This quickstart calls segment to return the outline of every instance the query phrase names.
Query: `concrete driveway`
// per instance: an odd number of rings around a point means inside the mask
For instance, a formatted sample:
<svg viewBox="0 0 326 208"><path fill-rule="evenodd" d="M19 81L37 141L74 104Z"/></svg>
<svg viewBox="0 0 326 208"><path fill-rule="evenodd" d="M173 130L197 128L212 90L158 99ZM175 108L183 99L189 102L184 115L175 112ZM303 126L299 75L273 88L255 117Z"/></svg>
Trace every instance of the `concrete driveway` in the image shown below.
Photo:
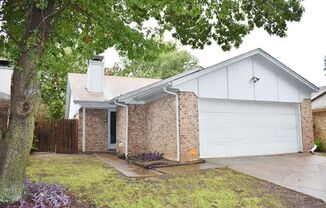
<svg viewBox="0 0 326 208"><path fill-rule="evenodd" d="M249 157L229 158L218 158L206 159L207 162L218 167L227 167L235 170L279 185L300 192L307 194L316 198L323 199L326 203L326 156L321 156L305 154L288 154L290 155L270 156Z"/></svg>

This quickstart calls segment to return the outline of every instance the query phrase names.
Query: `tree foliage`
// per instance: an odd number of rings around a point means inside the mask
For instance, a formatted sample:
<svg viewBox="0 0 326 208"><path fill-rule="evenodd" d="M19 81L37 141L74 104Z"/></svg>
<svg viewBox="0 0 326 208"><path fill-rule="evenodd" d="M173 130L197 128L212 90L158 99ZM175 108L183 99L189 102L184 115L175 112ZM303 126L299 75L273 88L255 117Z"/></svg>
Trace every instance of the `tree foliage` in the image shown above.
<svg viewBox="0 0 326 208"><path fill-rule="evenodd" d="M39 75L42 99L47 107L48 112L51 118L56 119L63 118L65 109L65 103L67 83L67 77L69 72L85 73L87 68L86 60L78 57L78 54L74 54L70 49L71 48L66 48L64 51L62 56L57 57L55 56L51 57L51 54L48 54L51 58L49 62L44 62L44 69L46 70L41 70Z"/></svg>
<svg viewBox="0 0 326 208"><path fill-rule="evenodd" d="M81 57L90 57L103 51L107 48L115 46L117 50L131 58L142 56L144 50L155 46L149 39L152 35L161 34L165 31L171 31L174 37L180 40L182 44L191 45L195 48L201 48L216 41L223 49L228 50L233 46L237 47L241 44L243 37L256 27L262 27L270 34L274 34L282 37L286 35L287 22L300 20L304 9L300 4L300 0L255 0L249 1L245 0L199 1L153 1L143 0L121 1L56 0L53 12L43 18L51 20L51 30L50 37L44 47L46 51L57 57L64 55L64 48L69 47ZM29 11L35 4L40 10L48 5L48 0L20 1L8 1L2 0L3 8L2 22L1 53L15 61L19 54L18 45L23 36ZM36 29L26 44L42 43L42 39L35 34L41 32ZM148 28L142 24L151 18L155 18L158 24L156 28Z"/></svg>
<svg viewBox="0 0 326 208"><path fill-rule="evenodd" d="M177 45L171 42L167 42L166 47L158 48L154 51L155 55L153 55L153 51L150 50L145 52L144 56L140 59L130 60L124 57L121 64L116 64L113 68L113 75L124 76L141 77L154 78L165 79L187 70L189 70L197 66L198 62L197 58L193 56L188 52L183 50L177 50Z"/></svg>
<svg viewBox="0 0 326 208"><path fill-rule="evenodd" d="M299 21L304 10L299 0L212 0L190 1L164 0L160 1L148 0L120 0L116 1L94 0L0 0L0 23L1 27L0 36L0 56L11 60L15 67L12 81L9 130L1 139L0 145L4 144L6 152L0 155L0 202L9 202L18 200L23 192L23 178L29 152L32 145L35 115L40 99L39 81L42 77L50 80L63 70L58 63L67 61L65 49L70 48L72 63L82 63L93 56L102 52L109 47L115 47L121 55L133 59L142 57L145 51L158 47L155 36L161 36L165 31L169 31L183 44L190 45L194 48L201 48L215 42L225 50L239 46L245 36L256 27L262 27L270 34L274 34L282 37L286 36L287 23L293 21ZM152 27L146 27L146 22L152 18L156 20L158 26ZM49 66L55 66L59 66L51 71Z"/></svg>

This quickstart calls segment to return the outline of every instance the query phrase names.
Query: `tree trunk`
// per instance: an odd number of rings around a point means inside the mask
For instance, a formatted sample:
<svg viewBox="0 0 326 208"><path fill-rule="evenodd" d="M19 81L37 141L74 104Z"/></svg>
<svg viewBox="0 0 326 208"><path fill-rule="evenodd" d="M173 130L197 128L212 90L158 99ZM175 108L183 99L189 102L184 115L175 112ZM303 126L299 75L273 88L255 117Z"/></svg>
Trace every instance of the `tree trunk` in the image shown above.
<svg viewBox="0 0 326 208"><path fill-rule="evenodd" d="M26 53L19 62L17 66L22 66L24 70L19 71L15 69L13 74L11 92L10 121L9 126L9 130L5 137L6 147L6 151L2 171L0 177L0 202L13 202L17 201L22 197L24 190L23 180L28 159L33 140L34 128L34 117L39 101L39 90L37 76L36 65L29 60Z"/></svg>
<svg viewBox="0 0 326 208"><path fill-rule="evenodd" d="M42 10L33 5L31 7L24 34L21 41L20 48L20 55L16 64L12 78L11 93L9 127L8 131L5 136L4 140L0 141L0 149L4 148L6 150L0 156L0 167L0 195L0 203L10 203L18 201L22 196L24 192L24 185L23 181L31 147L32 147L35 121L35 114L39 104L40 93L38 79L38 64L41 59L45 44L48 40L50 29L50 19L43 18L53 13L55 0L48 0L48 5L46 9ZM35 32L37 30L36 39L40 41L30 44L26 43L34 38ZM34 5L36 3L32 1Z"/></svg>

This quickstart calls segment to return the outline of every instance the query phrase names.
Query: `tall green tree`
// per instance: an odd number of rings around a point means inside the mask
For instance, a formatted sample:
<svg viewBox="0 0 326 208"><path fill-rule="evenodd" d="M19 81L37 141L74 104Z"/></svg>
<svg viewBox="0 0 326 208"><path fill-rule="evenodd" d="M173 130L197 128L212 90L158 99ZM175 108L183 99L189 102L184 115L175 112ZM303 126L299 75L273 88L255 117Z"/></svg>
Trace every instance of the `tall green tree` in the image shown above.
<svg viewBox="0 0 326 208"><path fill-rule="evenodd" d="M121 64L117 63L113 69L112 74L120 76L145 77L150 78L154 78L165 79L187 70L189 70L197 66L198 62L197 58L192 55L188 52L183 50L178 50L176 44L172 42L168 42L166 43L162 42L162 44L165 44L165 47L158 48L153 51L149 50L145 52L144 56L138 59L130 60L127 58L123 58Z"/></svg>
<svg viewBox="0 0 326 208"><path fill-rule="evenodd" d="M7 133L1 133L1 147L0 162L0 203L17 201L22 195L24 190L23 179L33 136L35 113L38 107L40 98L39 75L49 64L53 64L57 61L64 61L60 57L64 56L64 49L68 47L76 54L75 59L86 60L110 47L115 47L120 53L131 59L142 56L143 52L153 47L158 47L151 38L169 30L182 44L188 44L195 48L203 48L206 44L217 43L226 51L233 46L238 47L245 36L256 27L262 27L270 34L274 34L282 37L286 35L287 23L293 21L299 21L304 10L299 0L217 0L189 1L165 0L160 1L148 0L109 0L0 0L1 9L0 18L1 23L0 40L0 55L12 61L15 67L12 79L9 129ZM144 27L143 23L151 18L157 20L157 26L153 28ZM53 76L52 72L49 76Z"/></svg>
<svg viewBox="0 0 326 208"><path fill-rule="evenodd" d="M67 77L68 73L72 72L81 73L85 73L87 68L87 63L84 59L79 57L78 54L74 54L70 49L71 48L65 48L60 56L53 56L52 54L48 54L49 57L51 57L49 62L45 62L39 75L40 86L41 96L44 104L46 105L49 116L54 119L58 119L63 118L64 114L64 110L66 93L67 81Z"/></svg>

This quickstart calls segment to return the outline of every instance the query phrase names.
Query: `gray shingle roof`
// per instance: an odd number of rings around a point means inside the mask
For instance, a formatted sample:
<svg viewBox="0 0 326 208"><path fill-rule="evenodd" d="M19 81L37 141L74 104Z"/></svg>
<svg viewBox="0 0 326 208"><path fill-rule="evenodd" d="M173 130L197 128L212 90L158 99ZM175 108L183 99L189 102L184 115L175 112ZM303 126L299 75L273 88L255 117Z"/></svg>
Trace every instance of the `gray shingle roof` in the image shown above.
<svg viewBox="0 0 326 208"><path fill-rule="evenodd" d="M140 88L153 83L159 81L159 79L137 78L131 77L109 76L104 76L104 86L103 93L92 93L88 92L86 88L87 80L87 74L68 73L68 81L70 86L71 92L72 97L74 101L93 101L97 102L106 101L110 100L120 95Z"/></svg>

